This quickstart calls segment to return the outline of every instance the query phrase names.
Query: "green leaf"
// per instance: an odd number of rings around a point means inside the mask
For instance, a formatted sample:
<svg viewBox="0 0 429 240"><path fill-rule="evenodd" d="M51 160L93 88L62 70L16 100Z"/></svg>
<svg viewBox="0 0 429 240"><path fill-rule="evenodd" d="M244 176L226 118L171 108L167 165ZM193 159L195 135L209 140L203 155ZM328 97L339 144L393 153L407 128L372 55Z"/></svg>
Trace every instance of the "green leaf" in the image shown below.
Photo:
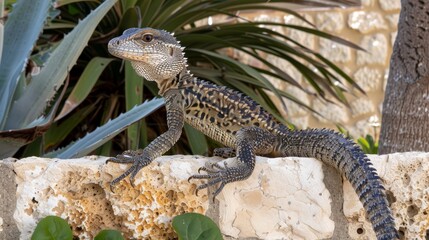
<svg viewBox="0 0 429 240"><path fill-rule="evenodd" d="M195 213L186 213L181 215L174 217L172 223L174 229L178 235L180 240L219 240L223 239L220 231L216 224L209 218L201 214Z"/></svg>
<svg viewBox="0 0 429 240"><path fill-rule="evenodd" d="M107 66L114 58L93 57L90 61L85 68L78 81L69 96L65 102L64 106L61 111L56 118L56 120L60 119L69 113L79 105L89 94L102 73Z"/></svg>
<svg viewBox="0 0 429 240"><path fill-rule="evenodd" d="M14 116L7 119L5 129L12 129L21 128L27 126L41 115L58 89L63 83L69 71L76 62L91 36L98 23L115 3L117 0L107 0L83 20L67 35L53 52L46 64L38 75L34 76L31 82L27 87L25 92L11 107L9 116Z"/></svg>
<svg viewBox="0 0 429 240"><path fill-rule="evenodd" d="M94 240L122 240L124 239L122 235L119 231L115 230L102 230L95 236Z"/></svg>
<svg viewBox="0 0 429 240"><path fill-rule="evenodd" d="M203 155L207 153L209 148L208 147L207 140L204 134L194 128L188 124L185 124L184 127L190 148L191 148L192 154L197 155Z"/></svg>
<svg viewBox="0 0 429 240"><path fill-rule="evenodd" d="M75 158L84 156L88 154L111 139L130 125L148 115L160 107L164 105L163 99L158 98L147 101L135 107L129 111L122 114L116 118L99 127L95 130L84 137L62 149L44 155L44 157L52 157L66 159L71 158Z"/></svg>
<svg viewBox="0 0 429 240"><path fill-rule="evenodd" d="M55 216L47 216L40 221L37 225L32 235L31 239L34 240L72 240L73 238L72 232L70 227L67 222L63 219L59 217Z"/></svg>
<svg viewBox="0 0 429 240"><path fill-rule="evenodd" d="M3 39L0 69L0 127L2 130L8 115L7 112L9 110L18 81L20 75L24 68L33 47L41 32L49 10L51 3L50 1L30 1L22 0L17 2L12 11L8 16L4 29L4 36L8 36Z"/></svg>
<svg viewBox="0 0 429 240"><path fill-rule="evenodd" d="M135 106L141 103L143 98L143 78L137 75L131 65L130 61L125 61L125 95L126 109L127 111L131 109ZM139 145L140 135L140 123L136 123L132 125L127 129L128 141L128 148L134 150L138 149Z"/></svg>

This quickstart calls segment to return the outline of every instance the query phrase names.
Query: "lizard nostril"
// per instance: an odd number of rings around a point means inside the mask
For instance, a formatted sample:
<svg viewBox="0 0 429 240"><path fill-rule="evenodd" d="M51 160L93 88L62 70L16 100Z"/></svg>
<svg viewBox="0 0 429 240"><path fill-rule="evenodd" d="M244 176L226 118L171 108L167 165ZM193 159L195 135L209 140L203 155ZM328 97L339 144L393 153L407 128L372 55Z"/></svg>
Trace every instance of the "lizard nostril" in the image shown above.
<svg viewBox="0 0 429 240"><path fill-rule="evenodd" d="M173 56L174 50L173 48L169 48L169 52L170 56Z"/></svg>

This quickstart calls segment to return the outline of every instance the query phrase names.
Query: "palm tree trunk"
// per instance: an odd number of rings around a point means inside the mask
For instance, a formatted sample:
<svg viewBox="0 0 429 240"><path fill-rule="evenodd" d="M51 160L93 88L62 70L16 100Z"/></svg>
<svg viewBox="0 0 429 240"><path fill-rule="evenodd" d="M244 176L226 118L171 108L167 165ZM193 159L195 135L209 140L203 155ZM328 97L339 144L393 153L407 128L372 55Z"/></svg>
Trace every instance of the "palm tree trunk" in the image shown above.
<svg viewBox="0 0 429 240"><path fill-rule="evenodd" d="M401 0L402 7L398 25L398 33L394 46L390 64L390 68L383 106L381 131L379 153L384 154L394 152L417 151L429 151L429 2L426 0Z"/></svg>

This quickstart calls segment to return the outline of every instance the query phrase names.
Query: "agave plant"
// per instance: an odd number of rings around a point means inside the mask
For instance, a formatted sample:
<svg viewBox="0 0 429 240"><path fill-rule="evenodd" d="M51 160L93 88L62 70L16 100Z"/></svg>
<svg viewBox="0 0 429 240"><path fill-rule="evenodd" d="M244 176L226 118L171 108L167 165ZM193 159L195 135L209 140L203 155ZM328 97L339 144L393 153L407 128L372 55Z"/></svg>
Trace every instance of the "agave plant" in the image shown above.
<svg viewBox="0 0 429 240"><path fill-rule="evenodd" d="M107 41L130 27L147 27L160 28L175 33L177 38L187 47L185 51L190 63L191 71L198 77L209 80L221 85L227 85L247 94L278 118L283 119L265 91L270 91L280 98L285 97L300 103L298 99L274 87L267 76L283 80L290 84L301 87L292 77L266 60L260 55L273 55L287 60L299 71L322 98L328 93L344 102L343 89L333 82L348 82L357 87L350 77L328 60L287 36L271 30L272 25L292 28L358 48L356 45L313 28L272 22L238 21L237 11L248 10L273 10L291 14L306 21L295 12L276 3L289 2L304 4L322 5L319 1L241 0L194 1L186 0L122 0L118 2L108 0L102 3L71 0L57 0L52 7L49 0L32 2L21 0L14 7L6 22L2 56L0 67L0 88L2 100L0 106L0 157L11 156L22 146L29 145L20 152L20 156L45 154L64 158L84 155L98 147L97 154L110 155L113 147L118 150L139 148L167 128L165 124L156 124L163 121L162 112L145 121L141 121L127 129L127 134L117 138L113 144L110 140L120 130L162 106L162 100L151 101L133 110L134 106L157 95L156 85L142 79L135 74L130 65L113 58L107 52ZM179 142L177 151L187 151L199 154L207 152L209 143L203 135L189 126L185 126L186 136ZM226 49L233 49L249 55L263 63L260 67L246 65L219 51ZM232 20L224 23L196 25L200 21L215 15L224 15ZM25 68L29 62L34 64L33 70L41 69L39 73L29 75ZM62 94L56 93L68 77L70 83L62 88ZM57 151L50 151L73 142L69 146ZM113 121L108 120L118 116L122 112L126 112ZM95 131L83 137L88 130ZM26 18L20 17L25 12ZM63 93L67 99L62 99Z"/></svg>

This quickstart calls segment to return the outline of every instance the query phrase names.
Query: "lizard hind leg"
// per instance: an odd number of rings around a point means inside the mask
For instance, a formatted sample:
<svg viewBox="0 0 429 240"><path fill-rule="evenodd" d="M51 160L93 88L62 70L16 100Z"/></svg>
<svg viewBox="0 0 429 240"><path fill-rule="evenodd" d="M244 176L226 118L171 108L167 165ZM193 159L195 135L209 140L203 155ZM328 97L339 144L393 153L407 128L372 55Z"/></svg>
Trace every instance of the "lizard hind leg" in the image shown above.
<svg viewBox="0 0 429 240"><path fill-rule="evenodd" d="M218 184L220 184L213 194L213 199L220 193L225 185L231 182L239 181L247 179L253 172L255 164L255 154L266 154L273 151L273 147L276 137L271 133L266 130L256 127L246 127L237 132L236 139L237 146L236 151L237 157L230 167L225 162L223 167L218 163L214 164L210 167L203 167L199 169L199 172L204 170L205 174L199 174L193 175L188 179L207 179L207 182L197 187L197 192L205 188ZM222 149L219 153L223 154L226 152Z"/></svg>

